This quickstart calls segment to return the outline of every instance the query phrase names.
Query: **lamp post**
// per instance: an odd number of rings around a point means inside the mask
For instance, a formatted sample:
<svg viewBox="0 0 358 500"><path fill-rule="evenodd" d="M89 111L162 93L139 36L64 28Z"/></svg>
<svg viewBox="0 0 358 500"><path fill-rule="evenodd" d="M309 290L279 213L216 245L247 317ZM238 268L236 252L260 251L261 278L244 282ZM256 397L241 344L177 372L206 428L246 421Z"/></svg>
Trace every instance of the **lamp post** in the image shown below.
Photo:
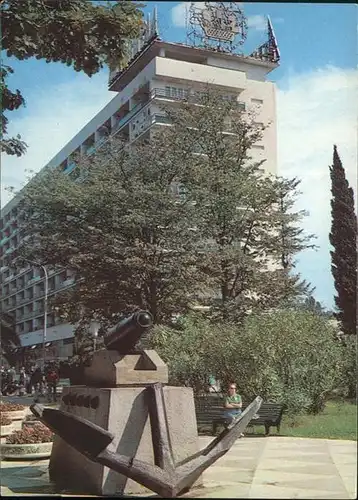
<svg viewBox="0 0 358 500"><path fill-rule="evenodd" d="M94 352L96 351L98 332L100 327L100 323L96 320L91 320L89 328L91 334L93 338L93 350Z"/></svg>
<svg viewBox="0 0 358 500"><path fill-rule="evenodd" d="M33 265L36 266L40 267L44 271L45 281L45 286L44 309L44 320L43 337L42 342L43 360L42 365L43 371L45 367L46 347L45 347L47 336L47 313L48 291L48 275L47 270L45 266L38 263L29 259L19 256L18 258L14 260L14 262L19 259L20 259Z"/></svg>

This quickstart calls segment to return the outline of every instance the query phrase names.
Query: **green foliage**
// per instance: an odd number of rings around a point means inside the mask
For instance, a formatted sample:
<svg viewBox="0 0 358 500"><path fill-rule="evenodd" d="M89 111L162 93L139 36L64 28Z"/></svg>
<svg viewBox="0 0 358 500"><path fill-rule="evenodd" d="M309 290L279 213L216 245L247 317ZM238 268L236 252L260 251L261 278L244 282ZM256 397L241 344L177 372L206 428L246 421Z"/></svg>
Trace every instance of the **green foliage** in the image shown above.
<svg viewBox="0 0 358 500"><path fill-rule="evenodd" d="M344 334L357 334L357 218L354 207L354 197L353 190L349 185L336 146L334 146L333 160L333 164L330 168L330 172L332 185L331 190L332 194L331 207L332 221L331 232L329 236L330 242L334 249L331 253L332 264L331 268L337 293L335 301L338 312L336 316L341 323Z"/></svg>
<svg viewBox="0 0 358 500"><path fill-rule="evenodd" d="M76 71L84 71L89 77L98 72L105 64L110 65L115 61L118 66L124 65L128 58L128 39L133 38L138 34L142 20L141 3L127 1L100 3L87 0L1 0L2 31L2 50L6 51L6 56L24 60L33 57L51 62L60 62L72 67ZM8 120L3 113L17 109L25 103L20 91L13 92L8 89L6 80L9 73L13 72L12 68L4 65L1 71L1 89L3 98L2 119L2 132L4 137ZM1 138L1 151L19 156L26 151L26 145L18 135L16 138Z"/></svg>
<svg viewBox="0 0 358 500"><path fill-rule="evenodd" d="M12 315L8 313L0 312L0 320L1 342L1 355L7 360L10 365L14 365L16 357L13 350L16 346L17 347L21 346L21 342L19 336L16 332L15 319Z"/></svg>
<svg viewBox="0 0 358 500"><path fill-rule="evenodd" d="M169 324L173 315L186 313L194 303L210 304L212 317L220 321L242 321L248 313L278 307L282 301L306 292L308 286L292 271L293 253L309 246L310 236L305 236L298 226L303 215L292 211L293 200L297 194L297 180L278 179L260 172L261 162L252 161L250 147L261 138L262 130L255 121L255 116L245 112L233 101L226 100L222 94L208 89L201 96L200 107L189 101L162 108L173 126L151 129L149 140L142 138L126 147L118 138L112 137L93 155L76 159L77 165L70 175L64 175L60 168L46 169L32 179L22 192L22 206L27 216L21 227L30 238L19 250L19 254L48 266L63 266L76 271L76 285L66 292L56 295L55 302L65 320L78 325L77 331L87 349L89 342L81 331L95 315L105 329L136 309L149 309L156 323ZM177 196L174 189L181 186L185 195Z"/></svg>
<svg viewBox="0 0 358 500"><path fill-rule="evenodd" d="M188 156L181 180L186 192L186 199L196 202L196 225L204 243L200 251L201 259L198 267L205 275L212 292L206 303L212 306L213 316L227 320L241 320L249 310L264 309L276 306L290 297L306 293L310 287L293 272L293 260L295 253L311 246L312 235L305 235L299 225L306 213L293 211L293 206L298 193L299 180L295 179L285 179L262 174L263 161L256 161L252 155L252 146L262 139L264 128L255 121L255 115L251 110L243 111L236 101L228 99L221 93L207 88L200 101L203 106L194 106L189 97L187 103L172 109L164 108L174 126L177 141L187 150L196 151L195 155Z"/></svg>
<svg viewBox="0 0 358 500"><path fill-rule="evenodd" d="M297 418L291 419L284 415L281 427L280 434L283 436L309 438L352 440L357 440L357 405L344 402L338 402L328 401L324 409L320 414L314 415L301 415Z"/></svg>
<svg viewBox="0 0 358 500"><path fill-rule="evenodd" d="M347 335L342 339L344 349L343 374L343 381L345 385L346 393L345 395L350 399L356 399L357 395L357 357L358 353L357 348L357 336Z"/></svg>
<svg viewBox="0 0 358 500"><path fill-rule="evenodd" d="M175 155L175 150L166 155L167 143L160 138L149 146L139 145L130 149L123 149L123 144L114 141L98 155L79 164L77 170L83 179L79 183L57 170L49 170L33 180L24 191L23 203L29 215L23 226L33 237L21 251L35 259L49 265L59 265L75 269L78 279L75 288L56 299L64 317L74 323L81 319L87 321L86 313L96 314L104 326L117 322L121 316L139 308L150 310L155 321L166 321L175 313L187 310L193 293L202 285L200 274L195 268L199 237L192 229L196 209L191 203L179 203L171 192L171 185L183 155Z"/></svg>
<svg viewBox="0 0 358 500"><path fill-rule="evenodd" d="M214 373L224 386L232 380L237 382L239 391L248 401L259 395L265 399L285 404L289 413L296 414L305 411L314 413L321 410L328 395L339 383L342 371L342 345L335 339L334 330L324 318L308 312L298 311L276 311L247 317L242 326L228 323L212 324L201 315L193 314L183 319L175 328L157 327L151 338L152 345L163 359L168 362L171 376L171 383L191 385L196 391L205 390L209 375Z"/></svg>

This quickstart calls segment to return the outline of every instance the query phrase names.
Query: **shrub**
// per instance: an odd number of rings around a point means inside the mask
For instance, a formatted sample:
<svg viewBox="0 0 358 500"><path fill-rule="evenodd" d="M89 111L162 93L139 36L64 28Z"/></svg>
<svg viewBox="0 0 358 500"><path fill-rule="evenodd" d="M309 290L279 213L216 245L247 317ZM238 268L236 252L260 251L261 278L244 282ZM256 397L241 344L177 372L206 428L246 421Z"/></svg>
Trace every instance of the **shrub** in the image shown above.
<svg viewBox="0 0 358 500"><path fill-rule="evenodd" d="M177 385L190 385L196 392L207 389L209 376L213 375L225 385L232 381L237 381L239 391L247 402L259 394L265 401L275 401L284 404L291 415L306 411L315 413L321 410L328 395L338 385L342 371L342 347L336 339L332 328L325 318L312 312L283 310L249 316L242 326L231 324L212 324L200 314L192 314L182 320L177 328L159 327L154 328L151 338L152 346L169 366L170 383Z"/></svg>
<svg viewBox="0 0 358 500"><path fill-rule="evenodd" d="M5 402L1 401L0 404L0 412L16 411L20 411L25 409L26 408L22 405L14 403Z"/></svg>
<svg viewBox="0 0 358 500"><path fill-rule="evenodd" d="M12 422L13 421L9 418L1 414L0 415L0 425L3 426L10 425Z"/></svg>
<svg viewBox="0 0 358 500"><path fill-rule="evenodd" d="M53 434L47 427L40 423L30 427L26 427L22 430L16 431L6 438L6 444L31 444L53 442Z"/></svg>

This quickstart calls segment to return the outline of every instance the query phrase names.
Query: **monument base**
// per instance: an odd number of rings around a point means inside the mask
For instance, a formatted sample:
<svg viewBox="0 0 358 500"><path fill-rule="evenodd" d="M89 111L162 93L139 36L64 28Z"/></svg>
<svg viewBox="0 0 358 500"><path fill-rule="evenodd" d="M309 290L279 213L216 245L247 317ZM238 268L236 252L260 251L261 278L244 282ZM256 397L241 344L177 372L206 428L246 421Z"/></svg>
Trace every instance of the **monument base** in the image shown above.
<svg viewBox="0 0 358 500"><path fill-rule="evenodd" d="M137 387L98 388L83 386L64 387L60 409L87 419L112 433L115 437L108 450L154 464L152 436L148 407L144 396L145 386ZM50 479L60 488L75 493L84 493L98 495L114 495L152 493L146 488L125 476L86 458L56 435L54 441L49 467ZM178 462L199 451L198 439L193 392L191 388L167 386L163 387L170 437L175 461ZM195 486L203 484L200 477Z"/></svg>

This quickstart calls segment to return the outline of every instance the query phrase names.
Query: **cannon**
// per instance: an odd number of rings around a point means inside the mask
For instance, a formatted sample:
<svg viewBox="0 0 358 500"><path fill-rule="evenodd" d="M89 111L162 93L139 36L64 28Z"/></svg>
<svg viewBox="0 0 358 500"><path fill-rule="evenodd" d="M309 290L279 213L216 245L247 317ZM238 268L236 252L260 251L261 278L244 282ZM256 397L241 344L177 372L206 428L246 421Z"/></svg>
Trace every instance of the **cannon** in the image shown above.
<svg viewBox="0 0 358 500"><path fill-rule="evenodd" d="M144 333L152 326L153 320L151 314L147 311L138 311L127 318L125 318L118 323L108 331L104 338L104 343L107 350L116 350L118 353L127 354L131 352Z"/></svg>
<svg viewBox="0 0 358 500"><path fill-rule="evenodd" d="M152 317L147 311L138 311L120 322L107 332L104 338L105 348L95 351L91 366L85 369L85 385L64 387L60 409L46 408L38 404L31 405L31 411L56 434L50 459L49 472L51 481L55 483L58 490L64 489L74 494L114 495L141 494L153 491L164 497L175 497L202 483L201 473L228 451L258 410L262 401L259 396L216 438L203 450L199 450L193 391L190 387L168 387L168 368L154 350L136 350L136 344L152 324Z"/></svg>

